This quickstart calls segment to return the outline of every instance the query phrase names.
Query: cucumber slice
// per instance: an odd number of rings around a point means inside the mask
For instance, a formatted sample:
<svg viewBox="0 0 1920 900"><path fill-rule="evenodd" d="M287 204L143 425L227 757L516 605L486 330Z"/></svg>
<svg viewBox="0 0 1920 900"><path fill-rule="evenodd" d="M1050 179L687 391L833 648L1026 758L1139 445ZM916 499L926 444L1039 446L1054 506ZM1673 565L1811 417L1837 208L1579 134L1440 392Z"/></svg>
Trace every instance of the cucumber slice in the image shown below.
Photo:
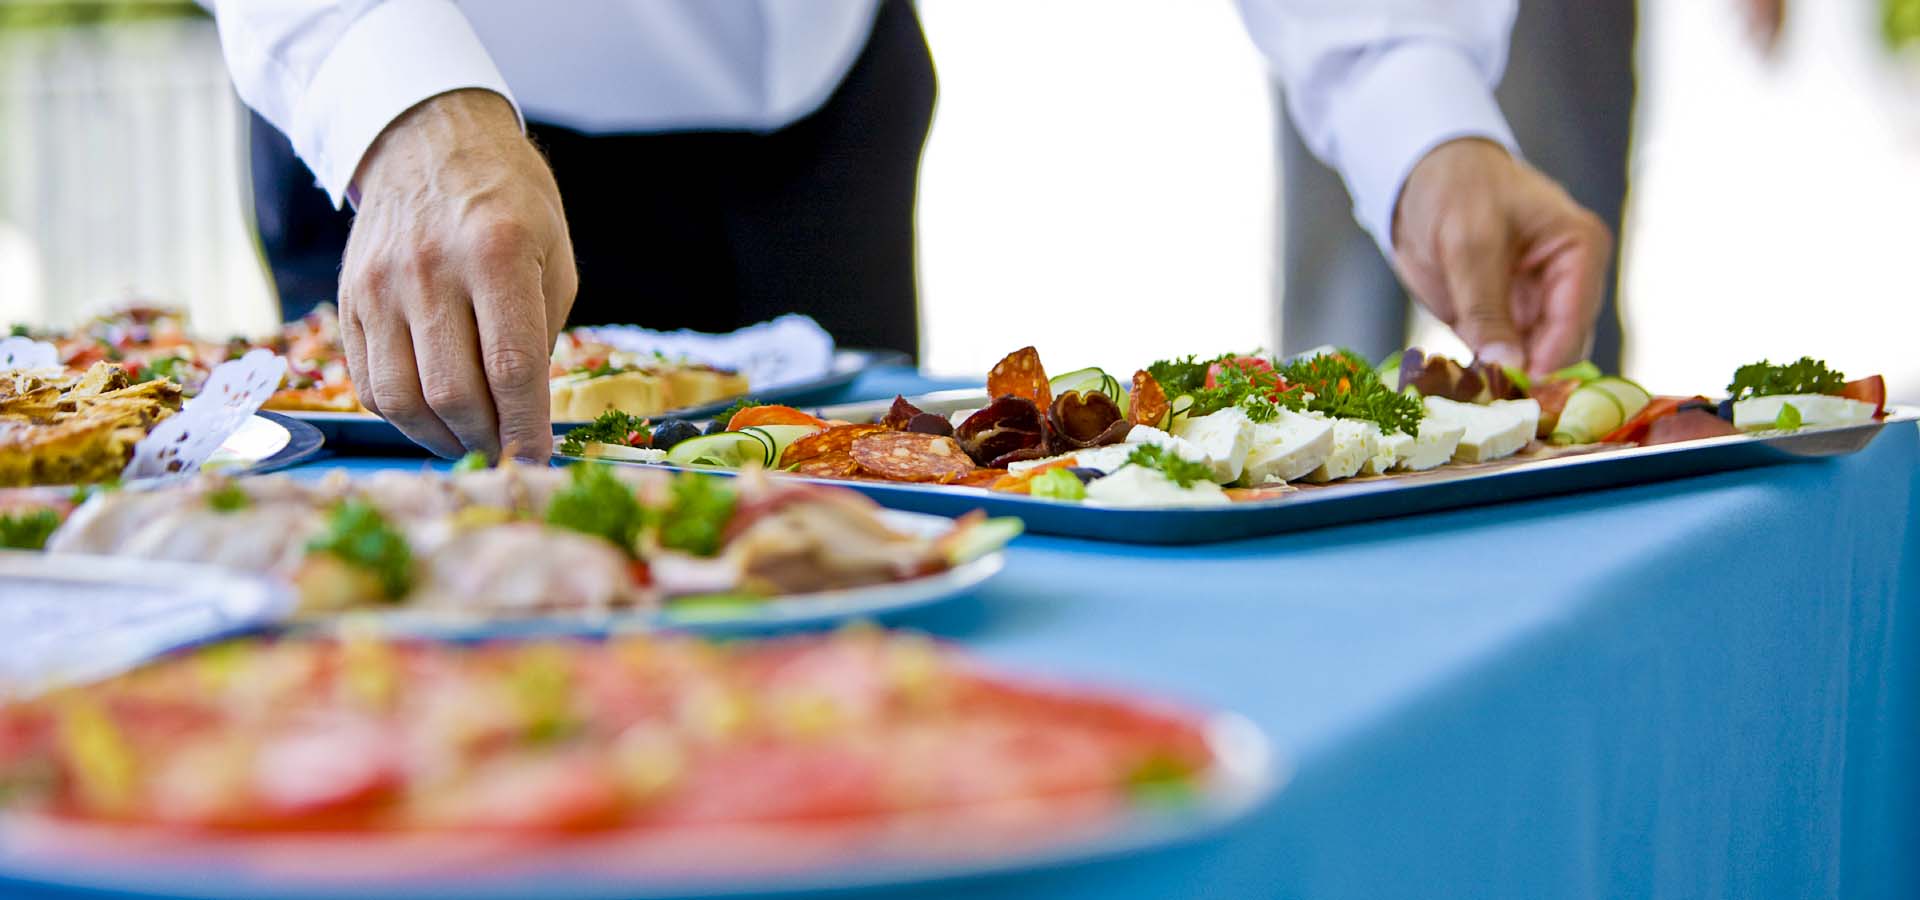
<svg viewBox="0 0 1920 900"><path fill-rule="evenodd" d="M768 451L764 465L770 468L777 467L786 450L792 443L805 436L816 433L822 429L809 425L768 425L764 426L748 426L741 430L768 444Z"/></svg>
<svg viewBox="0 0 1920 900"><path fill-rule="evenodd" d="M1551 374L1548 380L1560 380L1571 379L1583 382L1588 382L1603 378L1603 373L1591 360L1584 360L1577 363L1558 370Z"/></svg>
<svg viewBox="0 0 1920 900"><path fill-rule="evenodd" d="M1619 400L1610 392L1591 385L1583 385L1569 397L1549 440L1556 445L1591 443L1622 425L1627 417Z"/></svg>
<svg viewBox="0 0 1920 900"><path fill-rule="evenodd" d="M713 466L725 468L740 468L752 465L765 465L772 438L740 432L722 432L687 439L673 446L667 453L666 462L688 466Z"/></svg>
<svg viewBox="0 0 1920 900"><path fill-rule="evenodd" d="M1631 418L1640 412L1651 400L1651 394L1636 383L1620 377L1598 377L1583 385L1582 389L1589 387L1605 391L1613 396L1621 404L1623 415L1627 418Z"/></svg>
<svg viewBox="0 0 1920 900"><path fill-rule="evenodd" d="M1099 368L1086 368L1054 377L1048 383L1053 395L1058 396L1068 391L1093 392L1107 393L1107 385L1116 383L1109 375Z"/></svg>
<svg viewBox="0 0 1920 900"><path fill-rule="evenodd" d="M1163 430L1170 430L1174 421L1187 415L1194 403L1194 398L1187 394L1182 394L1169 401L1169 410L1159 427Z"/></svg>

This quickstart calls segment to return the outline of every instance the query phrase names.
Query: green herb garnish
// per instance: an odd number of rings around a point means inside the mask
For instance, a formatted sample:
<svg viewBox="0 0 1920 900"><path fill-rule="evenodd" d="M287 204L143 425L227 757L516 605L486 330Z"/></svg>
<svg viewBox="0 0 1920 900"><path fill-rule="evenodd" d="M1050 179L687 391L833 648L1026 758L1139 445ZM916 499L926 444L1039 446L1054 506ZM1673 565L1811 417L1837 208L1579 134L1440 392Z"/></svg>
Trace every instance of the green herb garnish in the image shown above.
<svg viewBox="0 0 1920 900"><path fill-rule="evenodd" d="M610 467L604 464L584 463L570 467L568 485L553 495L545 519L551 525L606 539L630 555L634 553L637 538L646 522L646 512L630 487L614 476Z"/></svg>
<svg viewBox="0 0 1920 900"><path fill-rule="evenodd" d="M1384 433L1415 434L1425 410L1420 400L1392 389L1381 381L1376 370L1355 354L1342 350L1293 361L1281 372L1290 387L1301 389L1307 396L1303 404L1306 409L1333 417L1370 421L1378 425Z"/></svg>
<svg viewBox="0 0 1920 900"><path fill-rule="evenodd" d="M733 404L722 411L714 419L724 424L730 422L733 417L745 409L768 405L760 401L743 397L737 400Z"/></svg>
<svg viewBox="0 0 1920 900"><path fill-rule="evenodd" d="M585 375L589 378L596 378L618 374L633 370L629 367L614 366L610 361L603 360L593 366L583 366L572 368L570 374Z"/></svg>
<svg viewBox="0 0 1920 900"><path fill-rule="evenodd" d="M130 379L135 383L142 383L158 379L164 379L179 383L185 383L183 370L187 360L178 356L166 356L153 359L144 365L135 368Z"/></svg>
<svg viewBox="0 0 1920 900"><path fill-rule="evenodd" d="M491 467L486 455L479 451L473 451L464 455L452 465L451 471L457 473L485 471Z"/></svg>
<svg viewBox="0 0 1920 900"><path fill-rule="evenodd" d="M587 443L608 443L634 447L634 441L651 437L651 425L647 419L615 410L610 410L600 414L592 423L571 429L561 443L561 453L569 455L584 455Z"/></svg>
<svg viewBox="0 0 1920 900"><path fill-rule="evenodd" d="M61 518L54 510L42 508L14 513L0 514L0 549L42 550L52 534L61 525Z"/></svg>
<svg viewBox="0 0 1920 900"><path fill-rule="evenodd" d="M1837 395L1844 389L1845 375L1828 368L1824 361L1803 357L1797 361L1784 365L1773 365L1766 361L1739 367L1727 389L1735 401L1750 397L1797 394L1814 394Z"/></svg>
<svg viewBox="0 0 1920 900"><path fill-rule="evenodd" d="M1774 428L1782 430L1793 430L1801 427L1803 420L1799 411L1790 403L1784 403L1776 417Z"/></svg>
<svg viewBox="0 0 1920 900"><path fill-rule="evenodd" d="M1080 478L1066 468L1055 468L1044 471L1029 481L1030 496L1036 497L1075 502L1084 500L1087 495L1085 484Z"/></svg>
<svg viewBox="0 0 1920 900"><path fill-rule="evenodd" d="M691 473L682 473L672 483L670 503L660 515L658 537L661 547L682 551L695 556L708 557L717 554L723 542L723 534L735 511L736 499L731 489L721 478Z"/></svg>
<svg viewBox="0 0 1920 900"><path fill-rule="evenodd" d="M1231 353L1219 357L1202 361L1192 354L1183 358L1157 361L1148 366L1148 371L1170 398L1200 390L1204 387L1206 373L1213 363L1231 358Z"/></svg>
<svg viewBox="0 0 1920 900"><path fill-rule="evenodd" d="M237 483L229 482L207 495L207 506L218 512L232 512L247 508L250 504L250 498Z"/></svg>
<svg viewBox="0 0 1920 900"><path fill-rule="evenodd" d="M28 325L21 323L16 323L11 326L9 332L9 336L16 337L31 337L31 331Z"/></svg>
<svg viewBox="0 0 1920 900"><path fill-rule="evenodd" d="M1282 391L1280 376L1274 371L1263 368L1248 369L1232 363L1233 356L1221 357L1221 364L1214 374L1215 387L1207 388L1203 386L1188 392L1193 401L1186 414L1190 418L1196 418L1233 407L1241 408L1253 421L1264 422L1273 420L1281 407L1298 409L1302 401L1300 392L1291 386Z"/></svg>
<svg viewBox="0 0 1920 900"><path fill-rule="evenodd" d="M1127 463L1159 471L1178 486L1185 488L1201 482L1212 482L1212 469L1206 464L1185 459L1159 445L1148 444L1137 447L1129 456Z"/></svg>
<svg viewBox="0 0 1920 900"><path fill-rule="evenodd" d="M413 578L413 559L406 538L392 527L375 507L363 501L349 500L336 505L331 511L325 531L307 543L308 552L328 554L345 563L367 572L377 579L386 598L397 601L409 591Z"/></svg>

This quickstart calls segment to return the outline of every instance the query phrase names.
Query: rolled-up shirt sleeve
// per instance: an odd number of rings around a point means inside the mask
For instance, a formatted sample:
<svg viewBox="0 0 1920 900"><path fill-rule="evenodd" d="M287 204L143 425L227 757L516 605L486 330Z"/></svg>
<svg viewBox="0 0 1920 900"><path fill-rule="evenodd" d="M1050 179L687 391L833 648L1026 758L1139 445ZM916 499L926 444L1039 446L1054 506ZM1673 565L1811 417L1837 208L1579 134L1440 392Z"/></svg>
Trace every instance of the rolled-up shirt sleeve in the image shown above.
<svg viewBox="0 0 1920 900"><path fill-rule="evenodd" d="M1309 149L1341 173L1353 198L1356 217L1391 259L1394 214L1402 187L1415 165L1438 145L1468 136L1489 139L1517 152L1514 137L1492 94L1503 72L1517 0L1237 0L1245 23L1284 88L1288 109Z"/></svg>
<svg viewBox="0 0 1920 900"><path fill-rule="evenodd" d="M203 0L216 17L223 52L236 89L246 103L284 132L337 206L344 202L363 155L387 125L421 100L466 87L491 90L514 102L506 83L465 17L450 0Z"/></svg>

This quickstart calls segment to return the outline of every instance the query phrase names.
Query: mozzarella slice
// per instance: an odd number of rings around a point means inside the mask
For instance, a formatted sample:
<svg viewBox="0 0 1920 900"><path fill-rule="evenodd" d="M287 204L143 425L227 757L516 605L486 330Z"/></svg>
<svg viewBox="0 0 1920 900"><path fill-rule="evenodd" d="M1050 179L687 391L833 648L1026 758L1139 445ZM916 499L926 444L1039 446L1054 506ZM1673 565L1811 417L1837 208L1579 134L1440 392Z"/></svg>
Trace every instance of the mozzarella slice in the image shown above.
<svg viewBox="0 0 1920 900"><path fill-rule="evenodd" d="M1173 426L1173 435L1196 447L1205 454L1213 470L1213 479L1219 483L1230 483L1240 478L1251 446L1254 424L1240 408L1231 407L1204 416L1178 419Z"/></svg>
<svg viewBox="0 0 1920 900"><path fill-rule="evenodd" d="M1334 425L1328 420L1281 409L1273 421L1254 424L1251 449L1240 477L1240 483L1251 487L1300 479L1321 465L1335 451Z"/></svg>
<svg viewBox="0 0 1920 900"><path fill-rule="evenodd" d="M1333 419L1333 450L1323 462L1305 476L1305 480L1318 483L1351 477L1359 472L1365 463L1377 453L1381 432L1377 425L1368 421L1352 419Z"/></svg>
<svg viewBox="0 0 1920 900"><path fill-rule="evenodd" d="M1734 425L1743 430L1772 429L1785 404L1791 404L1799 414L1803 426L1843 425L1871 421L1875 411L1873 404L1836 396L1804 394L1755 397L1737 401L1733 406Z"/></svg>
<svg viewBox="0 0 1920 900"><path fill-rule="evenodd" d="M1427 397L1424 401L1429 417L1442 423L1463 428L1463 435L1453 455L1455 462L1480 463L1511 456L1529 443L1535 435L1539 418L1539 404L1533 399L1496 401L1484 405L1459 402L1437 397Z"/></svg>
<svg viewBox="0 0 1920 900"><path fill-rule="evenodd" d="M1091 481L1087 486L1087 502L1110 506L1131 507L1206 506L1224 505L1231 502L1219 485L1209 482L1197 482L1185 488L1171 481L1159 470L1136 465L1121 467L1111 475Z"/></svg>
<svg viewBox="0 0 1920 900"><path fill-rule="evenodd" d="M1396 459L1393 467L1395 471L1423 471L1436 468L1452 460L1466 429L1462 426L1425 418L1418 426L1416 435L1396 445ZM1405 435L1394 435L1399 439Z"/></svg>

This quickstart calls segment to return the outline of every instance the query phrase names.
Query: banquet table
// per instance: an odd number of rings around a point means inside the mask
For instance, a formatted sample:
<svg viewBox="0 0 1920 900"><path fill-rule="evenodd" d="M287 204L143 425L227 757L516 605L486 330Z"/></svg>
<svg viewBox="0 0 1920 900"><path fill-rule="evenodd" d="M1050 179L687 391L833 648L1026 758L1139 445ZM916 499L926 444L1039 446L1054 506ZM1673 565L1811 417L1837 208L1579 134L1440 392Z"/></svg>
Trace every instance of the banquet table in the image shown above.
<svg viewBox="0 0 1920 900"><path fill-rule="evenodd" d="M1004 574L971 597L898 620L1028 671L1126 686L1246 714L1274 740L1292 778L1248 819L1181 847L1036 871L915 886L901 897L990 897L1912 897L1920 893L1920 625L1916 513L1920 431L1899 425L1854 456L1228 543L1162 549L1029 535L1014 542ZM868 399L950 386L899 369L868 373L835 400ZM420 467L419 459L334 456L305 470Z"/></svg>

